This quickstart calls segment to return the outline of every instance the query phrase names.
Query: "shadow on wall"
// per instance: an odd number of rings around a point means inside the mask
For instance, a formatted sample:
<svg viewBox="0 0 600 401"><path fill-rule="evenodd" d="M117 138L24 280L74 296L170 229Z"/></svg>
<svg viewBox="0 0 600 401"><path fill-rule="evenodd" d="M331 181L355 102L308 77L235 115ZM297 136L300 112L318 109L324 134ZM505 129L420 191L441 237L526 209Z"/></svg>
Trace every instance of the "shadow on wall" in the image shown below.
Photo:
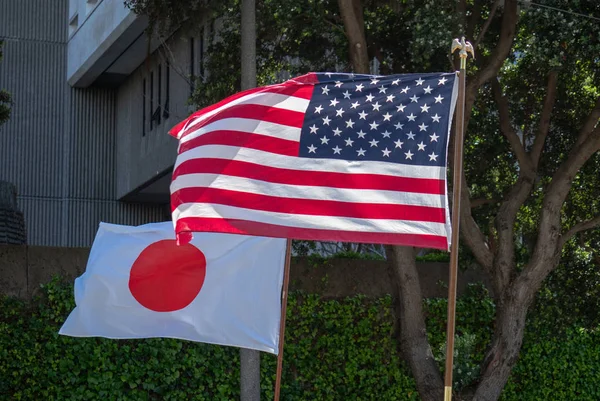
<svg viewBox="0 0 600 401"><path fill-rule="evenodd" d="M24 217L22 212L18 210L16 196L17 196L16 187L12 184L8 182L0 180L0 244L25 245L27 241L26 236L26 231Z"/></svg>

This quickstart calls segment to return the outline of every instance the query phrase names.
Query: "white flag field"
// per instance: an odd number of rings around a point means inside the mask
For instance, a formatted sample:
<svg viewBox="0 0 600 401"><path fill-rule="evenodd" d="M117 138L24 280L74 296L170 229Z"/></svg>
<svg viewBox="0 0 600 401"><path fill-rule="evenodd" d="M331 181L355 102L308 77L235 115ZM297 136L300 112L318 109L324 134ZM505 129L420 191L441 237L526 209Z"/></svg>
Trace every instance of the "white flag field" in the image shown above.
<svg viewBox="0 0 600 401"><path fill-rule="evenodd" d="M165 337L252 349L278 354L282 286L286 243L285 239L214 233L195 233L191 243L177 246L172 222L165 222L134 227L101 223L91 250L85 273L75 280L75 307L61 328L58 334L77 337L102 337L118 339Z"/></svg>

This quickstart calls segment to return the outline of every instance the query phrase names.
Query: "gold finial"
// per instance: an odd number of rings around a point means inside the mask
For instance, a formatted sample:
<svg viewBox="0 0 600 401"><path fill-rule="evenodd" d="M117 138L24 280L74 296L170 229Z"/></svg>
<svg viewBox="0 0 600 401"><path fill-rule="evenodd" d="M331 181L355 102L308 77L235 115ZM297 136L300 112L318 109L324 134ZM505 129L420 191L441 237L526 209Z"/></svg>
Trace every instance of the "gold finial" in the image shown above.
<svg viewBox="0 0 600 401"><path fill-rule="evenodd" d="M461 59L461 64L460 68L465 70L466 66L466 60L469 52L473 58L475 58L474 49L470 42L465 41L464 35L460 40L456 38L453 40L451 48L451 55L458 49L460 50L459 55Z"/></svg>

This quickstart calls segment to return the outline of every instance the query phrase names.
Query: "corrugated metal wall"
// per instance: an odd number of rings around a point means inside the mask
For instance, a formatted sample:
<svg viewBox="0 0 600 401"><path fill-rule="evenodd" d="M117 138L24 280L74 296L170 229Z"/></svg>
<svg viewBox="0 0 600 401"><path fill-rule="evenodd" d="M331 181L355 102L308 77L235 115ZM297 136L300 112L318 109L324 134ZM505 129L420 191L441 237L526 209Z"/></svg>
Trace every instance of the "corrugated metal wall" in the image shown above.
<svg viewBox="0 0 600 401"><path fill-rule="evenodd" d="M0 87L11 91L15 103L10 121L0 127L0 178L17 184L19 208L25 213L29 244L56 246L90 246L100 221L125 224L141 224L152 221L161 221L168 217L162 205L124 204L116 201L115 169L116 165L116 91L97 89L71 89L66 82L66 54L68 0L0 0L0 39L5 40L4 59L0 63Z"/></svg>

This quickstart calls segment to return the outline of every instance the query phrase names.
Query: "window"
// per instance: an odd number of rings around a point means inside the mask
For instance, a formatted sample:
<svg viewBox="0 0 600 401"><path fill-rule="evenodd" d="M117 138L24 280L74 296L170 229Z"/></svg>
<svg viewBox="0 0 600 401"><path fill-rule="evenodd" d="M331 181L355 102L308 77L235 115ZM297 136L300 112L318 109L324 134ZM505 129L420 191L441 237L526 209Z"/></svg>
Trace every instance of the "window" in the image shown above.
<svg viewBox="0 0 600 401"><path fill-rule="evenodd" d="M157 76L157 105L156 109L153 114L153 118L156 122L157 126L161 124L161 113L162 95L161 97L162 89L162 67L159 63L158 67Z"/></svg>
<svg viewBox="0 0 600 401"><path fill-rule="evenodd" d="M72 16L69 22L69 35L72 35L78 28L78 14L74 14L76 15Z"/></svg>
<svg viewBox="0 0 600 401"><path fill-rule="evenodd" d="M153 70L150 74L150 95L149 100L150 108L149 112L150 112L149 118L150 122L150 131L154 130L153 129L153 116L154 96L154 73Z"/></svg>
<svg viewBox="0 0 600 401"><path fill-rule="evenodd" d="M144 78L142 82L142 136L145 136L146 132L146 100L147 102L146 95L146 79Z"/></svg>
<svg viewBox="0 0 600 401"><path fill-rule="evenodd" d="M170 64L168 60L167 60L165 68L165 102L163 110L163 116L165 119L169 118L169 111L170 89Z"/></svg>

